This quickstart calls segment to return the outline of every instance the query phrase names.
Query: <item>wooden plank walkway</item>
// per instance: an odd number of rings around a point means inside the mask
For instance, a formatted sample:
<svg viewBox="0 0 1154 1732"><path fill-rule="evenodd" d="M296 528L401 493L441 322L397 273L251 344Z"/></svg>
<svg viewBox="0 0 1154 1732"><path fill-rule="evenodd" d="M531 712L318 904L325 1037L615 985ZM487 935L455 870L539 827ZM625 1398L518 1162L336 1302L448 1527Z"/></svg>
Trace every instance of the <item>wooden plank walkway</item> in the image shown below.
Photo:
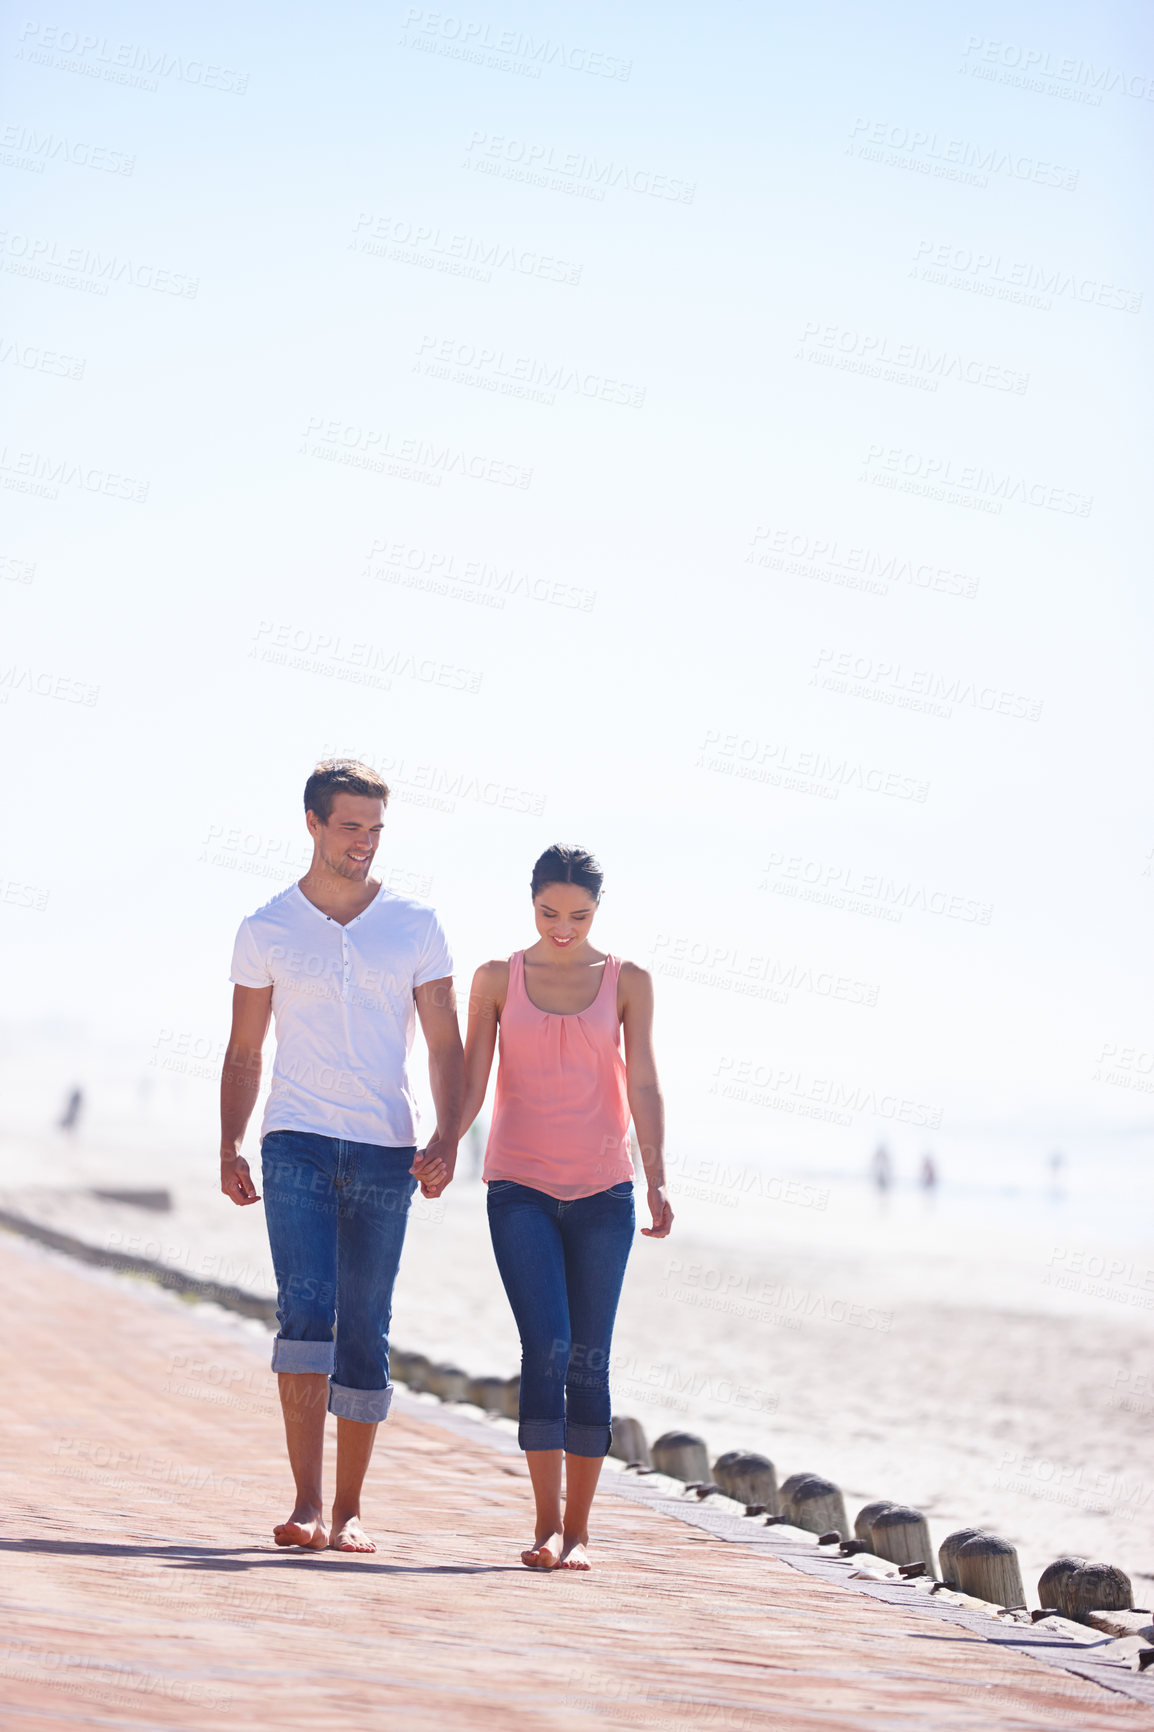
<svg viewBox="0 0 1154 1732"><path fill-rule="evenodd" d="M972 1624L928 1620L793 1568L764 1548L728 1542L637 1497L605 1496L598 1505L597 1573L535 1575L516 1563L530 1507L522 1458L490 1444L476 1425L451 1428L409 1401L382 1433L368 1488L366 1523L383 1549L370 1558L280 1553L267 1536L289 1505L267 1341L160 1292L83 1266L4 1233L0 1263L4 1377L0 1715L6 1728L186 1728L196 1732L309 1727L328 1718L346 1728L625 1728L813 1732L864 1726L993 1732L1154 1732L1154 1709L973 1635Z"/></svg>

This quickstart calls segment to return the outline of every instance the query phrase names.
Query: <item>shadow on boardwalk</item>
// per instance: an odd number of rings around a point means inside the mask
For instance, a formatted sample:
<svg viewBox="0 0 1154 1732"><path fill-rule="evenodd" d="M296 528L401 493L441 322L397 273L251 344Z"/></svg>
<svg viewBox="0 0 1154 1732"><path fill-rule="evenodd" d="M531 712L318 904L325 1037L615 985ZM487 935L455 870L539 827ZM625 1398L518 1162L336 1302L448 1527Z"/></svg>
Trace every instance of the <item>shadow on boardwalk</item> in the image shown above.
<svg viewBox="0 0 1154 1732"><path fill-rule="evenodd" d="M232 1572L261 1568L280 1569L294 1565L313 1571L334 1571L351 1570L361 1573L464 1576L513 1573L519 1576L524 1572L519 1565L452 1565L403 1565L377 1561L370 1557L353 1559L320 1551L308 1553L296 1548L285 1548L273 1553L262 1547L219 1547L178 1545L148 1545L49 1540L29 1537L21 1539L0 1539L0 1553L42 1553L63 1556L115 1558L154 1558L168 1561L171 1567Z"/></svg>

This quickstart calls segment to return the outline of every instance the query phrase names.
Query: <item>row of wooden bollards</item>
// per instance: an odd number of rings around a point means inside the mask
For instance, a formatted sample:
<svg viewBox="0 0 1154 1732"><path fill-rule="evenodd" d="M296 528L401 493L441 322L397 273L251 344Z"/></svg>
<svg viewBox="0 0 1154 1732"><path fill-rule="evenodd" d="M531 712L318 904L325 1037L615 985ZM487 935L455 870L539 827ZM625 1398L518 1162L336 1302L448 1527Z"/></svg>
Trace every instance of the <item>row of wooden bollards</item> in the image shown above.
<svg viewBox="0 0 1154 1732"><path fill-rule="evenodd" d="M642 1427L636 1419L613 1416L611 1454L638 1472L659 1472L682 1482L701 1497L720 1492L744 1506L747 1517L763 1517L769 1524L788 1524L818 1536L820 1544L838 1544L842 1555L866 1554L893 1564L908 1580L927 1575L941 1585L1005 1609L1025 1609L1025 1597L1016 1550L1009 1542L980 1528L962 1528L947 1536L938 1551L938 1576L934 1579L932 1546L926 1516L912 1507L885 1500L868 1503L856 1514L852 1538L841 1489L818 1474L795 1472L778 1485L774 1464L765 1455L733 1450L718 1457L711 1467L705 1441L693 1434L669 1431L649 1446ZM1120 1568L1065 1555L1043 1570L1038 1585L1040 1608L1035 1617L1051 1612L1084 1624L1089 1613L1128 1610L1133 1606L1131 1582ZM516 1421L521 1378L472 1377L458 1367L394 1349L390 1355L392 1375L415 1391L430 1393L445 1402L463 1402Z"/></svg>
<svg viewBox="0 0 1154 1732"><path fill-rule="evenodd" d="M690 1433L667 1432L650 1447L637 1420L614 1417L612 1453L639 1472L655 1471L682 1481L701 1498L719 1492L744 1505L747 1517L764 1517L769 1524L788 1524L819 1536L819 1544L838 1544L842 1555L864 1553L893 1564L909 1581L925 1575L941 1585L1010 1611L1027 1609L1016 1549L1011 1543L983 1529L963 1528L947 1536L938 1551L938 1576L934 1578L932 1547L926 1515L912 1507L885 1500L865 1504L854 1521L852 1539L841 1490L829 1480L812 1473L793 1473L778 1486L774 1464L761 1454L735 1451L720 1455L711 1468L705 1441ZM1040 1607L1034 1618L1053 1613L1084 1624L1091 1613L1133 1609L1131 1580L1117 1567L1076 1557L1061 1557L1043 1571L1038 1584Z"/></svg>
<svg viewBox="0 0 1154 1732"><path fill-rule="evenodd" d="M390 1349L390 1370L392 1377L404 1383L412 1390L432 1394L445 1402L466 1402L483 1410L515 1420L518 1416L520 1376L503 1379L494 1376L472 1377L455 1365L430 1361L424 1355Z"/></svg>

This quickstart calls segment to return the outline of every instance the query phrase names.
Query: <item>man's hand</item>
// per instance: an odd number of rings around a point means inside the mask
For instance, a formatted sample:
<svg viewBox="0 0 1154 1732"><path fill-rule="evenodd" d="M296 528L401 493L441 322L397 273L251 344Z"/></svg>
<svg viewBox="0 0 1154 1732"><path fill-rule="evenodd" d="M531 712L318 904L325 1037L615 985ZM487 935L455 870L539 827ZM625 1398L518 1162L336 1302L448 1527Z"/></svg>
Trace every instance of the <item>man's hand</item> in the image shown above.
<svg viewBox="0 0 1154 1732"><path fill-rule="evenodd" d="M260 1200L251 1176L247 1160L238 1153L221 1155L221 1191L239 1206L255 1203Z"/></svg>
<svg viewBox="0 0 1154 1732"><path fill-rule="evenodd" d="M438 1198L454 1176L458 1147L457 1141L444 1139L435 1131L425 1149L416 1154L410 1171L419 1181L422 1195L428 1199Z"/></svg>
<svg viewBox="0 0 1154 1732"><path fill-rule="evenodd" d="M658 1238L668 1237L673 1222L673 1211L665 1193L665 1185L649 1185L647 1196L653 1224L651 1228L641 1228L642 1235Z"/></svg>

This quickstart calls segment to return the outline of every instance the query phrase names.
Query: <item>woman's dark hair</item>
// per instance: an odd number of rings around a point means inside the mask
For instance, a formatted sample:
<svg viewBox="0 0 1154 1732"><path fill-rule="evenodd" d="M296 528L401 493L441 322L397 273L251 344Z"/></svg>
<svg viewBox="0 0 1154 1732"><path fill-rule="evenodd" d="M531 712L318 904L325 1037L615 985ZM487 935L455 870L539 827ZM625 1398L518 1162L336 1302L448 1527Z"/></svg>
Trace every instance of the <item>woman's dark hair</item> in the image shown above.
<svg viewBox="0 0 1154 1732"><path fill-rule="evenodd" d="M543 889L552 884L575 884L589 892L596 902L600 899L604 874L595 857L586 850L575 846L558 844L550 847L539 857L534 866L531 881L531 894L534 900Z"/></svg>

